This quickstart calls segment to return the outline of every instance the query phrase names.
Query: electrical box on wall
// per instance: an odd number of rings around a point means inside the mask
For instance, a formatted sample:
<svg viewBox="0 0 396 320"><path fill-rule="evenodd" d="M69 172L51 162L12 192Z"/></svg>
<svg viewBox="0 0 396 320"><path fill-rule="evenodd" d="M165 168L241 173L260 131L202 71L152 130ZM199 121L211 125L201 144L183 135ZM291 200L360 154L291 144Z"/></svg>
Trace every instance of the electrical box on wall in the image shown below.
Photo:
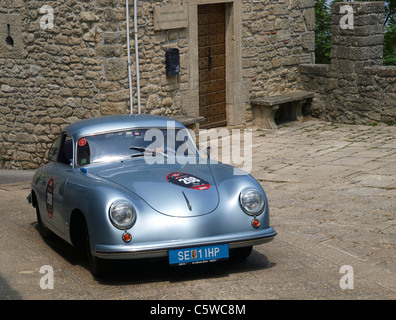
<svg viewBox="0 0 396 320"><path fill-rule="evenodd" d="M180 70L180 63L179 50L176 48L171 48L166 50L166 75L168 76L175 75L179 74Z"/></svg>

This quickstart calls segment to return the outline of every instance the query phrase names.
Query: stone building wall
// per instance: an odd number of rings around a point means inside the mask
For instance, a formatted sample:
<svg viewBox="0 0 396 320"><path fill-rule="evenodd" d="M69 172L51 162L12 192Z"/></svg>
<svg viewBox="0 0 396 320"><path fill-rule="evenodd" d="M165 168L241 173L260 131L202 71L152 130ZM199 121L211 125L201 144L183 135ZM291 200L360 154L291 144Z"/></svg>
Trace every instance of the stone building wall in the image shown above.
<svg viewBox="0 0 396 320"><path fill-rule="evenodd" d="M292 91L297 88L298 66L303 63L312 63L314 59L315 18L314 7L314 0L307 0L267 1L244 1L243 22L244 26L243 33L243 76L250 81L251 98L255 98L277 94L287 91Z"/></svg>
<svg viewBox="0 0 396 320"><path fill-rule="evenodd" d="M330 65L300 65L301 74L299 78L303 89L314 91L315 95L311 107L311 112L313 116L329 121L353 124L370 124L382 122L391 125L396 123L396 67L382 66L383 42L384 29L383 24L384 2L379 2L335 3L332 8L332 59ZM341 12L341 6L348 4L353 8L353 29L340 28L340 20L346 14Z"/></svg>
<svg viewBox="0 0 396 320"><path fill-rule="evenodd" d="M129 88L128 79L125 0L60 0L56 1L34 0L0 0L0 168L36 168L46 162L45 153L53 139L67 124L83 119L104 115L129 113ZM235 87L239 92L229 91L235 97L236 105L241 111L235 115L233 124L245 124L251 121L249 98L293 90L298 87L298 64L313 62L314 40L314 0L288 0L270 1L224 0L225 4L234 6L236 24L235 31L240 37L231 39L237 44L235 50L241 50L240 60L232 62L241 66L241 86L236 82ZM153 7L171 4L184 4L188 6L222 1L181 0L149 1L138 1L138 42L139 46L141 105L143 112L170 116L193 113L199 108L196 101L189 99L194 82L191 67L192 52L190 27L154 31ZM165 50L174 47L180 50L180 74L175 76L165 76ZM137 112L136 78L133 23L133 1L130 0L130 30L134 112ZM49 27L50 20L44 19L48 13L42 6L48 6L53 9L53 27ZM4 40L8 36L12 38L12 43Z"/></svg>

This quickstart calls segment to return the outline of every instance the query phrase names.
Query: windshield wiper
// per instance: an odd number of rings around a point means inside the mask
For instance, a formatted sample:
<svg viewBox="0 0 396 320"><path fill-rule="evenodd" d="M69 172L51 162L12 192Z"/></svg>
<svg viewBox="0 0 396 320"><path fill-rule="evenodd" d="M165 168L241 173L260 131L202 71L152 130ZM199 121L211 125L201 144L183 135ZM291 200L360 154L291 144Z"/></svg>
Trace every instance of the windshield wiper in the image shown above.
<svg viewBox="0 0 396 320"><path fill-rule="evenodd" d="M130 149L133 150L141 151L140 153L136 153L131 155L131 157L137 157L144 156L144 151L146 151L146 148L139 146L131 146Z"/></svg>
<svg viewBox="0 0 396 320"><path fill-rule="evenodd" d="M137 157L144 156L146 155L142 152L143 153L136 153L131 155L131 157Z"/></svg>
<svg viewBox="0 0 396 320"><path fill-rule="evenodd" d="M144 153L145 151L152 152L154 155L159 152L153 149L149 149L141 146L131 146L130 149L133 150L141 151L140 153L136 153L131 155L131 157L137 157L146 155Z"/></svg>
<svg viewBox="0 0 396 320"><path fill-rule="evenodd" d="M130 149L133 150L142 151L142 152L146 151L146 148L145 147L137 146L131 146Z"/></svg>

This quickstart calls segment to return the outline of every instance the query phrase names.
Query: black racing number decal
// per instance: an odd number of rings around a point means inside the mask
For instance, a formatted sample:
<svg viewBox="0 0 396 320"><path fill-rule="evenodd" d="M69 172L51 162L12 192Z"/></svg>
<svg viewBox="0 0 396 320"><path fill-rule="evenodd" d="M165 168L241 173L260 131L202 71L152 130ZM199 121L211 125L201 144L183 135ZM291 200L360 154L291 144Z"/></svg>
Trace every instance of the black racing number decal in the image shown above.
<svg viewBox="0 0 396 320"><path fill-rule="evenodd" d="M194 176L190 174L179 172L175 172L167 175L166 180L171 183L175 184L182 187L198 190L205 190L210 188L210 183L201 178Z"/></svg>
<svg viewBox="0 0 396 320"><path fill-rule="evenodd" d="M52 178L50 178L47 184L46 191L46 204L48 216L51 218L53 217L53 202L54 184L54 179Z"/></svg>

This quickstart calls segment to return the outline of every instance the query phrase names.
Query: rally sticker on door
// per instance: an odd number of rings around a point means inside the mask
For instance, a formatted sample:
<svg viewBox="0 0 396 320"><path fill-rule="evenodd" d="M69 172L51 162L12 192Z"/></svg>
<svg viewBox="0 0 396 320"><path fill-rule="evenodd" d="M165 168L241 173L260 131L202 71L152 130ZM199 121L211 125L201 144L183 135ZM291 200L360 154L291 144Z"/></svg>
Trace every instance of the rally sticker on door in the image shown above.
<svg viewBox="0 0 396 320"><path fill-rule="evenodd" d="M46 191L46 204L48 216L51 218L53 217L53 202L54 184L54 179L52 178L50 178L47 184Z"/></svg>
<svg viewBox="0 0 396 320"><path fill-rule="evenodd" d="M210 188L210 183L206 181L203 179L197 177L190 174L179 172L175 172L167 175L166 179L167 181L182 187L198 190L205 190Z"/></svg>

